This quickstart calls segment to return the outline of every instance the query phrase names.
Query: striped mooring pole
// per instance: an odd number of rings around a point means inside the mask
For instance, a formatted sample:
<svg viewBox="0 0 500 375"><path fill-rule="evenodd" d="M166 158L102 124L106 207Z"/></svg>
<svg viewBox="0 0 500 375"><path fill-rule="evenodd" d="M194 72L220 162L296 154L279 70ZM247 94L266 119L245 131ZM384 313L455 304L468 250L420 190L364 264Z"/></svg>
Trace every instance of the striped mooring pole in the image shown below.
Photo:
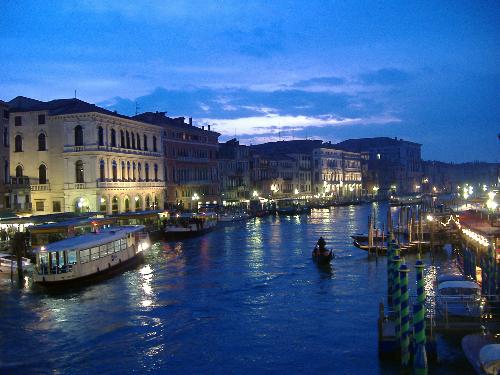
<svg viewBox="0 0 500 375"><path fill-rule="evenodd" d="M396 245L392 231L388 242L387 251L387 259L388 293L388 305L392 307L393 287L393 256L394 248Z"/></svg>
<svg viewBox="0 0 500 375"><path fill-rule="evenodd" d="M496 294L495 285L495 280L496 262L492 244L490 242L488 249L488 295L491 296L495 294Z"/></svg>
<svg viewBox="0 0 500 375"><path fill-rule="evenodd" d="M401 325L401 364L404 368L408 367L410 359L410 355L409 346L410 342L409 337L410 333L409 318L410 320L409 311L409 304L408 281L408 275L409 269L406 264L403 263L399 268L401 295L400 313Z"/></svg>
<svg viewBox="0 0 500 375"><path fill-rule="evenodd" d="M401 295L400 283L399 272L399 268L401 261L400 255L397 255L398 251L396 247L395 251L395 255L393 259L393 266L395 271L393 275L394 276L393 285L393 309L395 316L395 331L396 341L400 344L401 334L401 313L400 315Z"/></svg>
<svg viewBox="0 0 500 375"><path fill-rule="evenodd" d="M413 322L415 350L413 367L415 375L423 375L427 374L428 366L427 359L426 346L425 303L425 297L426 299L424 284L424 280L423 276L424 272L424 265L420 258L415 263L417 288L417 302L414 306Z"/></svg>
<svg viewBox="0 0 500 375"><path fill-rule="evenodd" d="M477 258L476 253L473 249L472 254L472 276L473 280L477 280L476 270L477 264Z"/></svg>
<svg viewBox="0 0 500 375"><path fill-rule="evenodd" d="M464 266L463 267L464 275L465 277L469 276L469 250L467 247L464 249L463 256L463 262Z"/></svg>

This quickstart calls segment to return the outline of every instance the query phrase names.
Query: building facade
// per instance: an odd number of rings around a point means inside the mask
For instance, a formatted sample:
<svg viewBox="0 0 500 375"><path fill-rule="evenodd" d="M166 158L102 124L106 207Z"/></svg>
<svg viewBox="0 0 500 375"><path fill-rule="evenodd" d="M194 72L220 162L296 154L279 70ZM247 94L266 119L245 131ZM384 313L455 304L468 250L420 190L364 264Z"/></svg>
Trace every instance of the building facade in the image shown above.
<svg viewBox="0 0 500 375"><path fill-rule="evenodd" d="M167 205L172 208L179 208L190 209L195 208L200 204L219 202L219 183L217 159L218 141L219 133L211 131L209 125L207 130L203 127L192 126L192 118L189 119L189 123L185 123L185 117L172 118L168 117L165 112L148 112L132 117L139 121L160 126L163 131L163 144L166 173Z"/></svg>
<svg viewBox="0 0 500 375"><path fill-rule="evenodd" d="M313 168L314 194L338 200L347 199L345 200L361 198L362 190L361 157L360 153L348 152L337 149L329 143L325 143L322 147L313 150Z"/></svg>
<svg viewBox="0 0 500 375"><path fill-rule="evenodd" d="M10 201L10 196L8 188L10 175L9 152L9 108L7 103L0 101L0 135L1 139L0 148L0 210L8 210L11 208Z"/></svg>
<svg viewBox="0 0 500 375"><path fill-rule="evenodd" d="M362 154L363 187L368 195L374 194L388 196L395 193L402 194L411 194L421 192L422 169L421 162L421 145L417 143L407 141L395 138L380 137L374 138L351 139L339 143L335 146L343 150Z"/></svg>
<svg viewBox="0 0 500 375"><path fill-rule="evenodd" d="M248 201L251 197L253 192L251 189L251 172L250 168L251 164L250 149L248 146L240 145L236 139L232 139L224 143L219 143L218 156L218 172L220 183L220 194L223 205L234 203L238 203L244 201Z"/></svg>
<svg viewBox="0 0 500 375"><path fill-rule="evenodd" d="M14 146L10 148L11 191L11 202L16 211L37 214L65 212L90 212L116 213L163 208L165 187L163 157L162 128L134 120L77 99L65 99L43 102L19 96L10 102L10 143Z"/></svg>

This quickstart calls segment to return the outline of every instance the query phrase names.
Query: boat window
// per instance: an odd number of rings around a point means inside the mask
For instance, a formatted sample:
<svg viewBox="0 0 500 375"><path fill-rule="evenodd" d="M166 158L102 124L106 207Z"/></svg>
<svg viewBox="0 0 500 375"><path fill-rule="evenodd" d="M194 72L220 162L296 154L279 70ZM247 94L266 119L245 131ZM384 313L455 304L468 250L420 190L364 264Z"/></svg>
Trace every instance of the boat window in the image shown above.
<svg viewBox="0 0 500 375"><path fill-rule="evenodd" d="M110 254L114 252L114 244L113 242L109 242L107 245L108 254Z"/></svg>
<svg viewBox="0 0 500 375"><path fill-rule="evenodd" d="M77 252L73 250L68 252L67 261L68 259L68 264L76 264L77 262L76 253Z"/></svg>
<svg viewBox="0 0 500 375"><path fill-rule="evenodd" d="M116 252L120 251L120 240L116 240L115 242L114 240L114 251Z"/></svg>
<svg viewBox="0 0 500 375"><path fill-rule="evenodd" d="M94 260L98 259L99 257L99 247L93 247L91 250L91 259Z"/></svg>
<svg viewBox="0 0 500 375"><path fill-rule="evenodd" d="M48 264L49 260L48 257L48 253L40 253L39 256L39 265L38 272L41 274L48 274Z"/></svg>
<svg viewBox="0 0 500 375"><path fill-rule="evenodd" d="M89 262L90 258L89 256L90 254L90 250L88 249L84 249L86 250L80 250L80 261L81 263L85 263Z"/></svg>
<svg viewBox="0 0 500 375"><path fill-rule="evenodd" d="M125 250L127 247L127 240L125 239L121 239L121 250Z"/></svg>
<svg viewBox="0 0 500 375"><path fill-rule="evenodd" d="M108 253L107 247L106 245L102 245L99 247L100 251L100 257L103 257L107 255Z"/></svg>

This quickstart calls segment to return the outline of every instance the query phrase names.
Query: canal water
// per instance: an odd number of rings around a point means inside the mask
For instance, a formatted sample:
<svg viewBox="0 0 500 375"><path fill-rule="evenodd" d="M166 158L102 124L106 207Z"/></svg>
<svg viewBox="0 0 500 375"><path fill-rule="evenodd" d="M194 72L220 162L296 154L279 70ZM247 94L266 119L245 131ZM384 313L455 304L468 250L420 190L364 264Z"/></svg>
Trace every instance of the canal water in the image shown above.
<svg viewBox="0 0 500 375"><path fill-rule="evenodd" d="M0 280L0 373L50 373L61 374L94 373L243 374L265 373L270 374L296 373L305 374L400 374L399 365L379 361L377 353L377 328L378 306L386 291L386 258L371 256L353 246L349 235L367 231L367 217L372 209L371 205L314 210L311 214L293 217L271 217L226 225L205 236L180 242L157 242L148 253L143 264L134 269L94 285L57 294L42 292L29 286L23 289L13 286L6 280ZM467 374L471 371L459 348L460 337L439 339L439 363L431 367L431 374ZM320 267L311 261L311 251L319 236L323 236L336 253L331 267ZM453 262L449 253L444 251L424 257L427 276L431 277L441 267L449 267ZM407 256L411 270L410 289L415 290L414 256ZM375 204L380 222L384 220L388 206Z"/></svg>

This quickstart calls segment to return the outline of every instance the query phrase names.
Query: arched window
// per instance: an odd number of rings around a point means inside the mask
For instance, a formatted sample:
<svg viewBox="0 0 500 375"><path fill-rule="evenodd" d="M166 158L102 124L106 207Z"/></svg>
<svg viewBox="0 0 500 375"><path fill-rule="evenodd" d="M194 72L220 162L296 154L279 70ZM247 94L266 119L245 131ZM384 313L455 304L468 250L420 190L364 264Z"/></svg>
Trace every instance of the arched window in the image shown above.
<svg viewBox="0 0 500 375"><path fill-rule="evenodd" d="M22 143L23 143L21 135L16 135L15 140L15 152L21 152L23 151L23 147Z"/></svg>
<svg viewBox="0 0 500 375"><path fill-rule="evenodd" d="M99 170L99 178L101 182L104 182L105 180L105 164L104 160L102 160L100 161Z"/></svg>
<svg viewBox="0 0 500 375"><path fill-rule="evenodd" d="M121 148L125 148L125 136L123 130L120 130L120 146Z"/></svg>
<svg viewBox="0 0 500 375"><path fill-rule="evenodd" d="M43 164L42 163L39 167L39 184L45 184L47 183L46 170L46 166Z"/></svg>
<svg viewBox="0 0 500 375"><path fill-rule="evenodd" d="M121 181L124 181L126 176L125 162L123 160L121 163Z"/></svg>
<svg viewBox="0 0 500 375"><path fill-rule="evenodd" d="M142 172L141 163L138 163L138 172L137 177L138 181L141 181L141 176Z"/></svg>
<svg viewBox="0 0 500 375"><path fill-rule="evenodd" d="M157 152L157 140L156 136L153 136L153 152Z"/></svg>
<svg viewBox="0 0 500 375"><path fill-rule="evenodd" d="M138 195L134 198L135 202L135 209L138 210L142 209L142 204L141 197Z"/></svg>
<svg viewBox="0 0 500 375"><path fill-rule="evenodd" d="M99 125L98 130L98 145L100 146L104 146L104 131L101 125L100 127Z"/></svg>
<svg viewBox="0 0 500 375"><path fill-rule="evenodd" d="M125 212L129 212L130 210L130 201L128 196L127 195L124 199L124 208Z"/></svg>
<svg viewBox="0 0 500 375"><path fill-rule="evenodd" d="M116 182L117 180L117 165L116 161L113 160L112 163L112 181Z"/></svg>
<svg viewBox="0 0 500 375"><path fill-rule="evenodd" d="M111 147L116 147L116 131L113 129L111 129Z"/></svg>
<svg viewBox="0 0 500 375"><path fill-rule="evenodd" d="M79 125L74 128L74 138L75 146L82 146L83 144L83 130L81 126Z"/></svg>
<svg viewBox="0 0 500 375"><path fill-rule="evenodd" d="M147 162L145 165L145 181L149 181L149 165Z"/></svg>
<svg viewBox="0 0 500 375"><path fill-rule="evenodd" d="M138 149L140 150L141 148L140 137L138 133L136 134L137 148Z"/></svg>
<svg viewBox="0 0 500 375"><path fill-rule="evenodd" d="M130 162L127 162L127 180L129 180L130 182L131 178L131 166Z"/></svg>
<svg viewBox="0 0 500 375"><path fill-rule="evenodd" d="M16 177L23 177L23 167L20 165L19 164L16 168Z"/></svg>
<svg viewBox="0 0 500 375"><path fill-rule="evenodd" d="M154 181L158 181L158 166L156 163L154 166Z"/></svg>
<svg viewBox="0 0 500 375"><path fill-rule="evenodd" d="M147 136L148 135L144 134L143 139L143 149L147 151L148 149Z"/></svg>
<svg viewBox="0 0 500 375"><path fill-rule="evenodd" d="M135 135L132 131L131 135L132 147L132 149L135 149L136 148L135 141Z"/></svg>
<svg viewBox="0 0 500 375"><path fill-rule="evenodd" d="M149 194L146 197L146 202L145 200L146 206L146 210L150 210L151 208L151 200Z"/></svg>
<svg viewBox="0 0 500 375"><path fill-rule="evenodd" d="M76 183L84 183L84 169L83 162L80 160L78 160L75 164L75 177Z"/></svg>
<svg viewBox="0 0 500 375"><path fill-rule="evenodd" d="M46 149L46 137L44 133L40 133L38 137L38 151L45 151Z"/></svg>
<svg viewBox="0 0 500 375"><path fill-rule="evenodd" d="M129 148L130 148L130 136L128 131L126 131L126 147Z"/></svg>

